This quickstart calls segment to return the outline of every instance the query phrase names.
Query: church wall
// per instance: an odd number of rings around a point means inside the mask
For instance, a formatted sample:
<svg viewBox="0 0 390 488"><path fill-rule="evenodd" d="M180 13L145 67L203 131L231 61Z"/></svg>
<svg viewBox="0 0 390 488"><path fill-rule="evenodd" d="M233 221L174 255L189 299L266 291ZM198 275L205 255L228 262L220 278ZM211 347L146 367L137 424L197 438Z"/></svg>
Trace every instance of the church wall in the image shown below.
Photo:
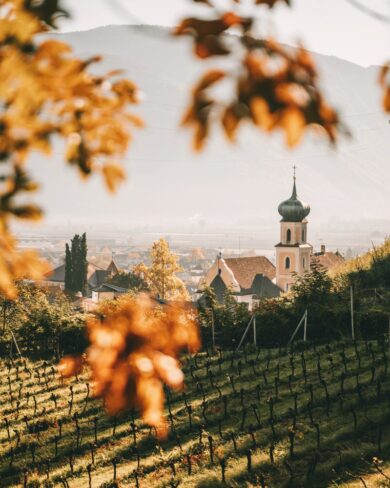
<svg viewBox="0 0 390 488"><path fill-rule="evenodd" d="M286 244L295 244L299 243L306 242L307 238L307 221L301 222L281 222L280 239L281 243ZM287 239L287 233L289 229L291 232L291 239L289 242ZM302 231L304 231L304 239L302 239Z"/></svg>

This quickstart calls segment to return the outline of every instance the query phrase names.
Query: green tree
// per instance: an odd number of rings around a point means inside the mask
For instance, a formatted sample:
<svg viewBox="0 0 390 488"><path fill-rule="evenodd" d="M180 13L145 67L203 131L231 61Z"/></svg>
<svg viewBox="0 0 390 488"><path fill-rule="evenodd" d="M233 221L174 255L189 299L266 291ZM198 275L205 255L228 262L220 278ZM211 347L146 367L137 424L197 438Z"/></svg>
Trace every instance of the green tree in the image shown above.
<svg viewBox="0 0 390 488"><path fill-rule="evenodd" d="M65 250L65 290L68 291L73 291L72 275L73 277L72 260L71 251L68 243L66 243Z"/></svg>
<svg viewBox="0 0 390 488"><path fill-rule="evenodd" d="M292 287L292 295L296 306L306 308L310 305L326 304L331 301L333 285L332 280L326 270L317 260L313 259L311 265L311 269L304 274L296 277L295 281Z"/></svg>
<svg viewBox="0 0 390 488"><path fill-rule="evenodd" d="M86 235L85 232L82 236L76 234L71 241L71 247L66 243L65 270L65 290L72 292L80 292L85 293L87 281L87 269L88 265L87 258L87 242Z"/></svg>
<svg viewBox="0 0 390 488"><path fill-rule="evenodd" d="M147 291L148 289L147 283L145 281L142 277L132 272L127 273L121 271L116 274L112 276L109 280L107 280L108 283L135 291Z"/></svg>

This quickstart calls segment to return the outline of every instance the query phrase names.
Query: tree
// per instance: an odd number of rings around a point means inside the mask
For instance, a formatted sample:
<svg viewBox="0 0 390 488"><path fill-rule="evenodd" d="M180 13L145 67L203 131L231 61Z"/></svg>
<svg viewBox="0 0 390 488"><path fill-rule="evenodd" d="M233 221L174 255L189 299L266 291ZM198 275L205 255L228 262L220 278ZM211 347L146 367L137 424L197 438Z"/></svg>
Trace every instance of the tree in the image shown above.
<svg viewBox="0 0 390 488"><path fill-rule="evenodd" d="M136 275L141 277L146 283L151 292L155 294L160 298L164 300L185 300L189 298L184 283L175 275L182 271L182 267L178 264L178 259L176 255L170 251L168 242L162 238L153 244L150 255L151 259L151 265L147 266L142 263L136 266L133 271Z"/></svg>
<svg viewBox="0 0 390 488"><path fill-rule="evenodd" d="M30 0L3 0L0 6L0 160L2 164L2 183L0 193L0 290L9 298L15 298L17 291L15 281L22 278L39 279L49 268L34 252L18 250L17 243L10 230L10 222L16 219L33 220L41 218L42 211L36 204L27 202L23 195L36 191L39 185L30 177L26 162L32 151L51 154L53 136L64 138L66 145L66 161L78 170L82 176L87 177L94 173L101 173L108 188L112 192L124 178L124 169L115 161L126 154L130 138L130 126L142 126L141 120L128 111L128 105L137 103L137 88L131 81L120 78L118 71L98 75L90 72L90 66L101 59L97 56L82 60L73 55L70 46L58 40L49 39L39 35L55 27L56 19L67 14L59 0L42 0L38 2Z"/></svg>
<svg viewBox="0 0 390 488"><path fill-rule="evenodd" d="M72 258L70 248L68 243L66 243L65 248L65 290L70 292L73 288L72 278L73 274L72 263Z"/></svg>
<svg viewBox="0 0 390 488"><path fill-rule="evenodd" d="M65 268L65 290L72 292L80 292L85 293L87 281L87 270L88 266L87 257L87 244L86 235L85 233L81 236L76 234L71 241L71 247L66 243Z"/></svg>
<svg viewBox="0 0 390 488"><path fill-rule="evenodd" d="M295 277L295 281L291 289L293 298L296 305L305 309L310 305L310 306L328 303L332 294L333 282L327 271L323 266L319 264L317 260L313 259L311 263L311 269L302 275Z"/></svg>
<svg viewBox="0 0 390 488"><path fill-rule="evenodd" d="M108 283L128 289L136 292L143 291L148 291L148 287L145 281L142 277L132 272L127 273L121 271L111 277L107 282Z"/></svg>
<svg viewBox="0 0 390 488"><path fill-rule="evenodd" d="M32 220L41 218L41 208L19 197L37 190L38 186L30 176L25 163L32 150L50 154L53 136L66 140L66 161L86 177L100 172L110 192L125 178L123 167L115 161L126 154L131 135L130 126L142 127L142 120L128 112L128 105L138 103L138 90L131 81L118 78L118 71L96 76L89 71L90 66L101 59L97 56L82 60L74 56L68 44L39 35L55 27L56 18L67 14L59 0L3 0L0 11L0 160L3 166L0 195L0 291L8 298L15 298L17 293L16 281L23 278L39 279L48 268L35 253L18 249L16 240L9 229L14 219ZM229 140L233 141L242 122L248 121L265 132L284 131L288 146L294 146L300 142L307 129L315 130L335 144L338 135L344 128L337 113L326 100L319 87L317 72L313 60L304 49L290 50L271 39L257 39L255 35L255 15L244 17L240 15L240 1L227 2L228 9L216 8L212 0L193 0L210 9L206 19L185 18L176 29L176 35L192 36L196 55L201 59L230 57L235 66L210 70L204 74L193 91L190 105L183 119L183 124L194 129L194 149L202 149L208 137L213 119L220 124ZM167 244L157 243L152 251L152 265L142 270L149 287L163 298L171 299L186 296L184 285L175 275L180 269ZM141 371L134 376L134 369L121 369L120 384L129 391L140 390L138 396L131 401L139 406L150 423L156 425L162 410L162 389L149 389ZM133 338L139 323L133 318L145 315L145 307L138 303L131 307L124 307L113 317L106 317L106 325L127 324ZM384 93L384 108L390 113L389 65L382 69L380 80ZM225 102L218 101L211 92L227 80L233 88ZM272 7L282 3L290 5L290 0L255 0L255 5ZM172 360L188 342L182 341L173 350L164 344L163 350ZM176 384L168 373L178 376L177 367L164 370L161 376L167 384ZM151 327L143 339L147 343L156 331ZM82 276L84 272L80 265L78 289L83 289ZM121 359L120 367L131 368L127 357ZM150 406L154 392L159 401ZM167 324L176 325L173 317ZM124 375L132 381L122 381ZM225 36L233 32L240 35ZM239 52L235 61L233 54Z"/></svg>

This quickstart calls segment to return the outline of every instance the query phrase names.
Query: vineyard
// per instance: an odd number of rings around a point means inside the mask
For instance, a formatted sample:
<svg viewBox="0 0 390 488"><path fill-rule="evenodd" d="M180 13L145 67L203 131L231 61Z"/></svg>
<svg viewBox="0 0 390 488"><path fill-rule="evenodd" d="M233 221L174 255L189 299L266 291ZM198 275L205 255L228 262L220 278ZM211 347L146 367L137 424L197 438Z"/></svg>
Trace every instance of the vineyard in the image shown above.
<svg viewBox="0 0 390 488"><path fill-rule="evenodd" d="M390 378L388 345L382 342L334 343L321 346L298 344L293 348L267 349L248 348L239 353L223 351L214 354L204 353L182 359L186 374L185 392L167 393L167 414L169 433L167 440L157 440L154 431L140 421L135 411L119 417L107 417L100 401L93 399L85 374L67 382L59 376L54 365L46 361L3 360L0 369L0 485L6 487L18 486L100 487L127 486L131 487L258 486L263 487L390 486L388 463L390 456Z"/></svg>

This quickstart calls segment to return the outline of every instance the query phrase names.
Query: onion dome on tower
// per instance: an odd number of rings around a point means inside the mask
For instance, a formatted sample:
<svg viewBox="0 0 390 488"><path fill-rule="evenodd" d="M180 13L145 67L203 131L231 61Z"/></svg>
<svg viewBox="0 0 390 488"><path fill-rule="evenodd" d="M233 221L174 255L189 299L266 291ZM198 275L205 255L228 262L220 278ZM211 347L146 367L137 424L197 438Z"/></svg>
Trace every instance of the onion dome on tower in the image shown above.
<svg viewBox="0 0 390 488"><path fill-rule="evenodd" d="M283 201L278 207L278 212L282 217L282 221L287 222L301 222L309 215L310 211L310 206L300 201L297 196L296 184L295 167L294 170L294 178L293 191L291 197L287 200Z"/></svg>

